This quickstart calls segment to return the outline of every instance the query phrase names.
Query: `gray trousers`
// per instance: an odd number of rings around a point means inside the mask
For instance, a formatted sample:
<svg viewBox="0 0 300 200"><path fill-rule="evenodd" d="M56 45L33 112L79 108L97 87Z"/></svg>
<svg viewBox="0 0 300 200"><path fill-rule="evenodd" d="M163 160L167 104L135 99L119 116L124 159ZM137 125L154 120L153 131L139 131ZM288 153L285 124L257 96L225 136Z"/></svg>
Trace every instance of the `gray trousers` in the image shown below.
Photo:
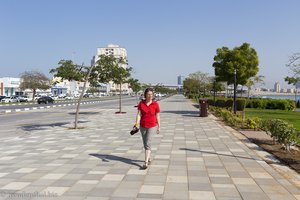
<svg viewBox="0 0 300 200"><path fill-rule="evenodd" d="M154 133L155 135L156 127L149 128L141 127L140 128L140 129L143 141L144 149L147 150L151 150L151 137Z"/></svg>

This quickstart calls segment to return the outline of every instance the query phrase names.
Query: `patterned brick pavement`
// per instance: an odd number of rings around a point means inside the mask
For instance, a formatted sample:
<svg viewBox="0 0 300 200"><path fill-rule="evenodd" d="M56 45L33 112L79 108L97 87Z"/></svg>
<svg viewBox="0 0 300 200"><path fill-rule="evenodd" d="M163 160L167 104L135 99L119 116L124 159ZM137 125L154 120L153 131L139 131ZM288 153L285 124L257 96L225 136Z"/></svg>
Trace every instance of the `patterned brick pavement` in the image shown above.
<svg viewBox="0 0 300 200"><path fill-rule="evenodd" d="M114 114L115 110L94 108L93 111L98 111L100 115L91 115L88 122L83 125L87 128L76 130L69 129L65 126L57 126L44 129L34 129L29 132L18 137L8 137L2 138L0 149L0 199L55 199L78 200L151 200L165 199L172 200L181 199L202 200L263 200L276 199L281 200L300 199L300 191L298 187L259 157L253 149L239 138L233 130L220 124L213 116L199 118L199 112L184 96L176 95L159 102L161 109L161 121L162 127L160 135L155 135L152 140L153 152L153 162L147 170L140 170L144 157L140 135L130 136L129 132L135 120L136 110L133 106L123 107L127 114L120 115Z"/></svg>

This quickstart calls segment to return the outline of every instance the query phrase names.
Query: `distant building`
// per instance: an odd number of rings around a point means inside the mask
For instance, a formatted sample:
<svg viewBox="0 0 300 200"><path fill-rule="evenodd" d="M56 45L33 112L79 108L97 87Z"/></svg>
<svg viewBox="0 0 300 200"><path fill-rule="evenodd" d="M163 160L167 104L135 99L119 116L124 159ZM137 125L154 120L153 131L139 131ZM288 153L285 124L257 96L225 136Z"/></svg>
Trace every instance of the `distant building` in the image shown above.
<svg viewBox="0 0 300 200"><path fill-rule="evenodd" d="M4 85L2 80L0 78L0 94L1 96L4 95Z"/></svg>
<svg viewBox="0 0 300 200"><path fill-rule="evenodd" d="M93 65L99 60L99 56L102 55L112 55L118 58L122 57L127 60L127 53L126 49L119 46L119 45L110 44L106 47L103 47L97 48L96 56L93 57L92 61L92 65ZM120 87L119 85L112 82L108 82L110 83L105 86L101 83L100 82L102 89L103 87L107 89L107 93L111 92L113 93L117 93L115 92L119 91ZM122 84L122 88L121 89L124 93L128 93L129 92L129 88L127 82L126 84ZM119 67L127 68L127 65L125 64Z"/></svg>
<svg viewBox="0 0 300 200"><path fill-rule="evenodd" d="M65 95L66 96L73 96L77 95L81 92L80 89L80 84L84 84L83 83L75 81L69 81L65 79L63 80L59 77L54 77L52 80L52 82L56 82L55 86L52 87L51 90L52 95L57 96L61 95L61 96Z"/></svg>
<svg viewBox="0 0 300 200"><path fill-rule="evenodd" d="M184 76L179 75L178 77L177 75L177 84L179 85L183 85Z"/></svg>
<svg viewBox="0 0 300 200"><path fill-rule="evenodd" d="M295 91L295 89L293 88L289 88L291 89L287 89L287 93L294 93Z"/></svg>
<svg viewBox="0 0 300 200"><path fill-rule="evenodd" d="M19 87L20 87L20 78L8 77L5 77L1 78L3 84L2 87L3 95L7 96L11 96L18 95L22 94L22 93Z"/></svg>
<svg viewBox="0 0 300 200"><path fill-rule="evenodd" d="M275 82L274 87L274 92L280 93L280 89L281 90L279 82Z"/></svg>
<svg viewBox="0 0 300 200"><path fill-rule="evenodd" d="M287 89L283 88L279 91L282 93L287 93Z"/></svg>
<svg viewBox="0 0 300 200"><path fill-rule="evenodd" d="M260 88L261 91L267 92L272 91L270 89L266 88Z"/></svg>

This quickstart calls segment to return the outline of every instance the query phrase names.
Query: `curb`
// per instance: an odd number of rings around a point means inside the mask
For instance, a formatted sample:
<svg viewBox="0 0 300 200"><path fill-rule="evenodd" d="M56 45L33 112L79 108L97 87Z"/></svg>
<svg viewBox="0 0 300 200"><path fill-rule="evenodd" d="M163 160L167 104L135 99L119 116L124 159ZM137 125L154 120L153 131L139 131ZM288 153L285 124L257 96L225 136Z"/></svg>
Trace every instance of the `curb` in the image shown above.
<svg viewBox="0 0 300 200"><path fill-rule="evenodd" d="M46 109L60 107L73 106L78 104L76 103L66 103L68 104L64 104L54 105L56 104L49 106L41 106L28 108L16 109L12 109L0 111L0 114L4 114L16 112L27 111L31 110ZM93 104L103 102L101 101L93 101L89 102L82 102L79 104ZM29 104L34 104L32 103L31 103ZM25 105L23 104L22 104L20 105ZM13 105L12 103L11 105Z"/></svg>

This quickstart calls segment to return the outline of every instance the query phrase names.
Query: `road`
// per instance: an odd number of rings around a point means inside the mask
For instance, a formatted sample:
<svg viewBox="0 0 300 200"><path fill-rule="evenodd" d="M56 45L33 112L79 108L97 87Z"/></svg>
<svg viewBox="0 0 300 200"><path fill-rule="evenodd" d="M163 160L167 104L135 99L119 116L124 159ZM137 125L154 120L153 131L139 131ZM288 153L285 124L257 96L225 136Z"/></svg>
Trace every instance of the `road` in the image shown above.
<svg viewBox="0 0 300 200"><path fill-rule="evenodd" d="M15 112L3 114L0 115L0 137L11 136L21 136L24 132L30 133L30 129L42 129L46 126L60 126L70 124L74 121L76 109L76 105L70 105L68 106L43 109L23 111L21 112ZM103 109L113 109L118 111L119 106L119 102L118 98L113 100L99 101L95 103L91 104L82 104L80 107L80 115L79 120L82 124L87 120L89 115L96 115L100 113L93 111L95 107ZM122 106L136 105L136 100L133 96L133 98L122 99Z"/></svg>
<svg viewBox="0 0 300 200"><path fill-rule="evenodd" d="M4 104L0 104L0 114L1 112L1 111L10 110L17 110L15 109L23 110L24 108L28 108L30 109L36 107L36 108L41 106L45 107L46 106L59 105L68 104L77 103L78 100L69 100L65 101L57 100L53 105L52 103L46 104L38 104L37 102L31 103L32 102L26 103L20 103ZM114 99L119 99L119 97L117 96L113 96L111 97L107 97L95 99L84 99L80 102L86 102L106 101ZM125 96L121 98L123 99L122 100L129 98L133 98L134 97Z"/></svg>

